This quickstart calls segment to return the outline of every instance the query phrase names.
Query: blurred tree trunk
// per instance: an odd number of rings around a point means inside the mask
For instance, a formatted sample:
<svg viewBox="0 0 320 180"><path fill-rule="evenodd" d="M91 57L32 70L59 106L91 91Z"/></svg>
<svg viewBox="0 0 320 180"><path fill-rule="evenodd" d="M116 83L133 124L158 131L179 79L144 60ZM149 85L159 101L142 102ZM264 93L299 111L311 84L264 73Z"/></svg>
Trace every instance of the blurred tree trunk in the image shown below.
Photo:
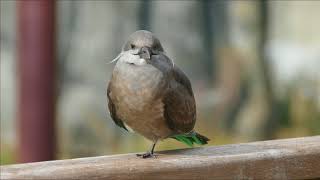
<svg viewBox="0 0 320 180"><path fill-rule="evenodd" d="M215 82L214 81L215 64L216 66L214 55L215 54L214 43L215 39L214 38L214 30L212 30L216 27L212 24L214 24L212 17L212 13L210 12L214 11L214 9L213 2L208 0L203 0L202 2L203 22L203 45L205 50L204 53L204 61L208 79L210 83L210 85Z"/></svg>
<svg viewBox="0 0 320 180"><path fill-rule="evenodd" d="M229 28L229 13L228 8L230 5L228 1L218 1L214 2L205 0L203 2L204 24L204 47L210 51L205 52L206 65L210 79L210 84L212 82L219 95L223 100L215 109L214 115L221 123L226 130L232 130L238 115L242 108L242 106L248 96L248 82L244 80L242 75L243 67L242 69L243 58L237 50L231 47Z"/></svg>
<svg viewBox="0 0 320 180"><path fill-rule="evenodd" d="M138 29L148 30L151 31L150 22L151 16L150 18L151 13L150 15L151 2L148 0L141 0L138 15Z"/></svg>
<svg viewBox="0 0 320 180"><path fill-rule="evenodd" d="M265 99L266 103L267 111L262 129L263 129L262 134L262 138L266 139L272 138L274 133L276 130L278 124L277 111L277 104L274 92L272 79L273 79L271 71L270 62L266 53L266 45L269 38L270 21L269 17L270 8L270 4L266 1L261 0L258 4L259 14L260 20L260 35L259 39L260 39L258 46L258 65L260 69L261 73L261 78L263 83Z"/></svg>
<svg viewBox="0 0 320 180"><path fill-rule="evenodd" d="M228 29L228 21L226 8L228 2L222 1L216 2L208 0L202 0L203 23L203 45L205 50L204 52L204 59L207 75L209 79L210 86L216 83L216 78L218 56L217 53L219 49L224 48L228 42L228 34L226 30Z"/></svg>
<svg viewBox="0 0 320 180"><path fill-rule="evenodd" d="M234 139L241 140L255 140L272 138L272 136L276 130L278 125L277 106L276 98L274 94L272 73L269 59L266 53L266 45L269 38L270 22L269 18L270 4L265 1L256 1L256 2L245 5L239 3L235 3L235 8L255 8L256 10L247 13L243 20L240 24L248 23L252 25L252 27L246 31L254 35L255 33L257 38L247 37L247 40L252 49L253 57L247 56L247 58L253 58L254 62L247 65L247 71L249 76L246 77L248 83L244 86L250 86L249 95L245 103L241 106L241 110L238 114L233 128L237 135ZM252 18L248 18L249 15Z"/></svg>

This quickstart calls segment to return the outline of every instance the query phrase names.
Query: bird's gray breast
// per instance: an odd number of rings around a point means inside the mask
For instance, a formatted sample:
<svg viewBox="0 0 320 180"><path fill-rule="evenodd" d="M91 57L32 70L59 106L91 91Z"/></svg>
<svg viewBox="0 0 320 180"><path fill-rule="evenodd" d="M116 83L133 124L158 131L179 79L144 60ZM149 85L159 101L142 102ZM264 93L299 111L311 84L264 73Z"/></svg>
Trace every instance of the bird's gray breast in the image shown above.
<svg viewBox="0 0 320 180"><path fill-rule="evenodd" d="M123 105L120 106L126 106L126 108L132 111L143 111L146 106L150 106L154 101L157 95L164 89L165 85L164 76L162 72L153 66L149 64L141 65L143 66L134 65L124 62L119 61L116 66L113 73L113 81L115 93L117 94L116 98L119 100L117 101Z"/></svg>
<svg viewBox="0 0 320 180"><path fill-rule="evenodd" d="M136 132L153 141L165 138L172 134L172 131L168 127L164 117L164 105L162 101L162 96L167 90L170 76L157 68L151 64L133 65L127 62L122 61L118 61L112 75L111 90L110 96L116 108L117 114L122 121L123 121Z"/></svg>

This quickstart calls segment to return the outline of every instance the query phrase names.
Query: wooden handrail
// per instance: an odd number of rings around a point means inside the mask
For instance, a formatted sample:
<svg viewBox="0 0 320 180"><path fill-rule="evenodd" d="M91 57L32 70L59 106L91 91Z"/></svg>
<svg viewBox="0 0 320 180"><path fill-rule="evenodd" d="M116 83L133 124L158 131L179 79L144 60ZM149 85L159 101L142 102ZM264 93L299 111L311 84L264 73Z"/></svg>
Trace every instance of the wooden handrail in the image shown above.
<svg viewBox="0 0 320 180"><path fill-rule="evenodd" d="M255 142L251 143L235 144L187 149L157 152L158 157L149 159L142 159L132 154L105 156L63 160L41 162L1 166L1 179L105 179L204 179L307 179L320 177L320 136Z"/></svg>

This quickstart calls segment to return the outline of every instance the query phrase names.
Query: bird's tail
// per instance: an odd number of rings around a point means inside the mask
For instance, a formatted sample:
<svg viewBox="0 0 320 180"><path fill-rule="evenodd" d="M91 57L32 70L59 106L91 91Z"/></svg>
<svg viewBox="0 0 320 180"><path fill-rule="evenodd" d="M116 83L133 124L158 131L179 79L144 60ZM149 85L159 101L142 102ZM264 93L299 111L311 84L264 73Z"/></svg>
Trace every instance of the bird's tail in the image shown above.
<svg viewBox="0 0 320 180"><path fill-rule="evenodd" d="M207 142L211 139L209 139L206 137L196 132L192 131L192 132L185 134L181 134L173 136L172 138L184 143L187 144L187 145L192 147L194 143L197 144L202 145L207 144Z"/></svg>

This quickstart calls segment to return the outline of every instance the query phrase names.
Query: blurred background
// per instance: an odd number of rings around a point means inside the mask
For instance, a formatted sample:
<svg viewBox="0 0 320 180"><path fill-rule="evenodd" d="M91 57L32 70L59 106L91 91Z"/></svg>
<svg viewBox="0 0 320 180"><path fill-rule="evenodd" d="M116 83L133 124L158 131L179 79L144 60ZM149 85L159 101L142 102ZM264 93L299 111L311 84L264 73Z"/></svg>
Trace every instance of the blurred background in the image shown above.
<svg viewBox="0 0 320 180"><path fill-rule="evenodd" d="M1 164L53 159L73 158L145 151L151 144L141 136L126 132L115 125L108 114L106 100L106 88L115 64L106 64L121 51L122 45L130 34L139 29L145 29L153 32L161 41L166 52L188 76L192 83L197 103L197 117L196 130L211 138L210 145L214 145L262 140L316 135L320 135L320 1L274 1L270 2L252 1L152 1L145 0L135 1L49 1L11 1L1 0L1 134ZM188 148L176 140L165 140L157 146L156 150ZM31 157L35 153L45 152L41 158Z"/></svg>

